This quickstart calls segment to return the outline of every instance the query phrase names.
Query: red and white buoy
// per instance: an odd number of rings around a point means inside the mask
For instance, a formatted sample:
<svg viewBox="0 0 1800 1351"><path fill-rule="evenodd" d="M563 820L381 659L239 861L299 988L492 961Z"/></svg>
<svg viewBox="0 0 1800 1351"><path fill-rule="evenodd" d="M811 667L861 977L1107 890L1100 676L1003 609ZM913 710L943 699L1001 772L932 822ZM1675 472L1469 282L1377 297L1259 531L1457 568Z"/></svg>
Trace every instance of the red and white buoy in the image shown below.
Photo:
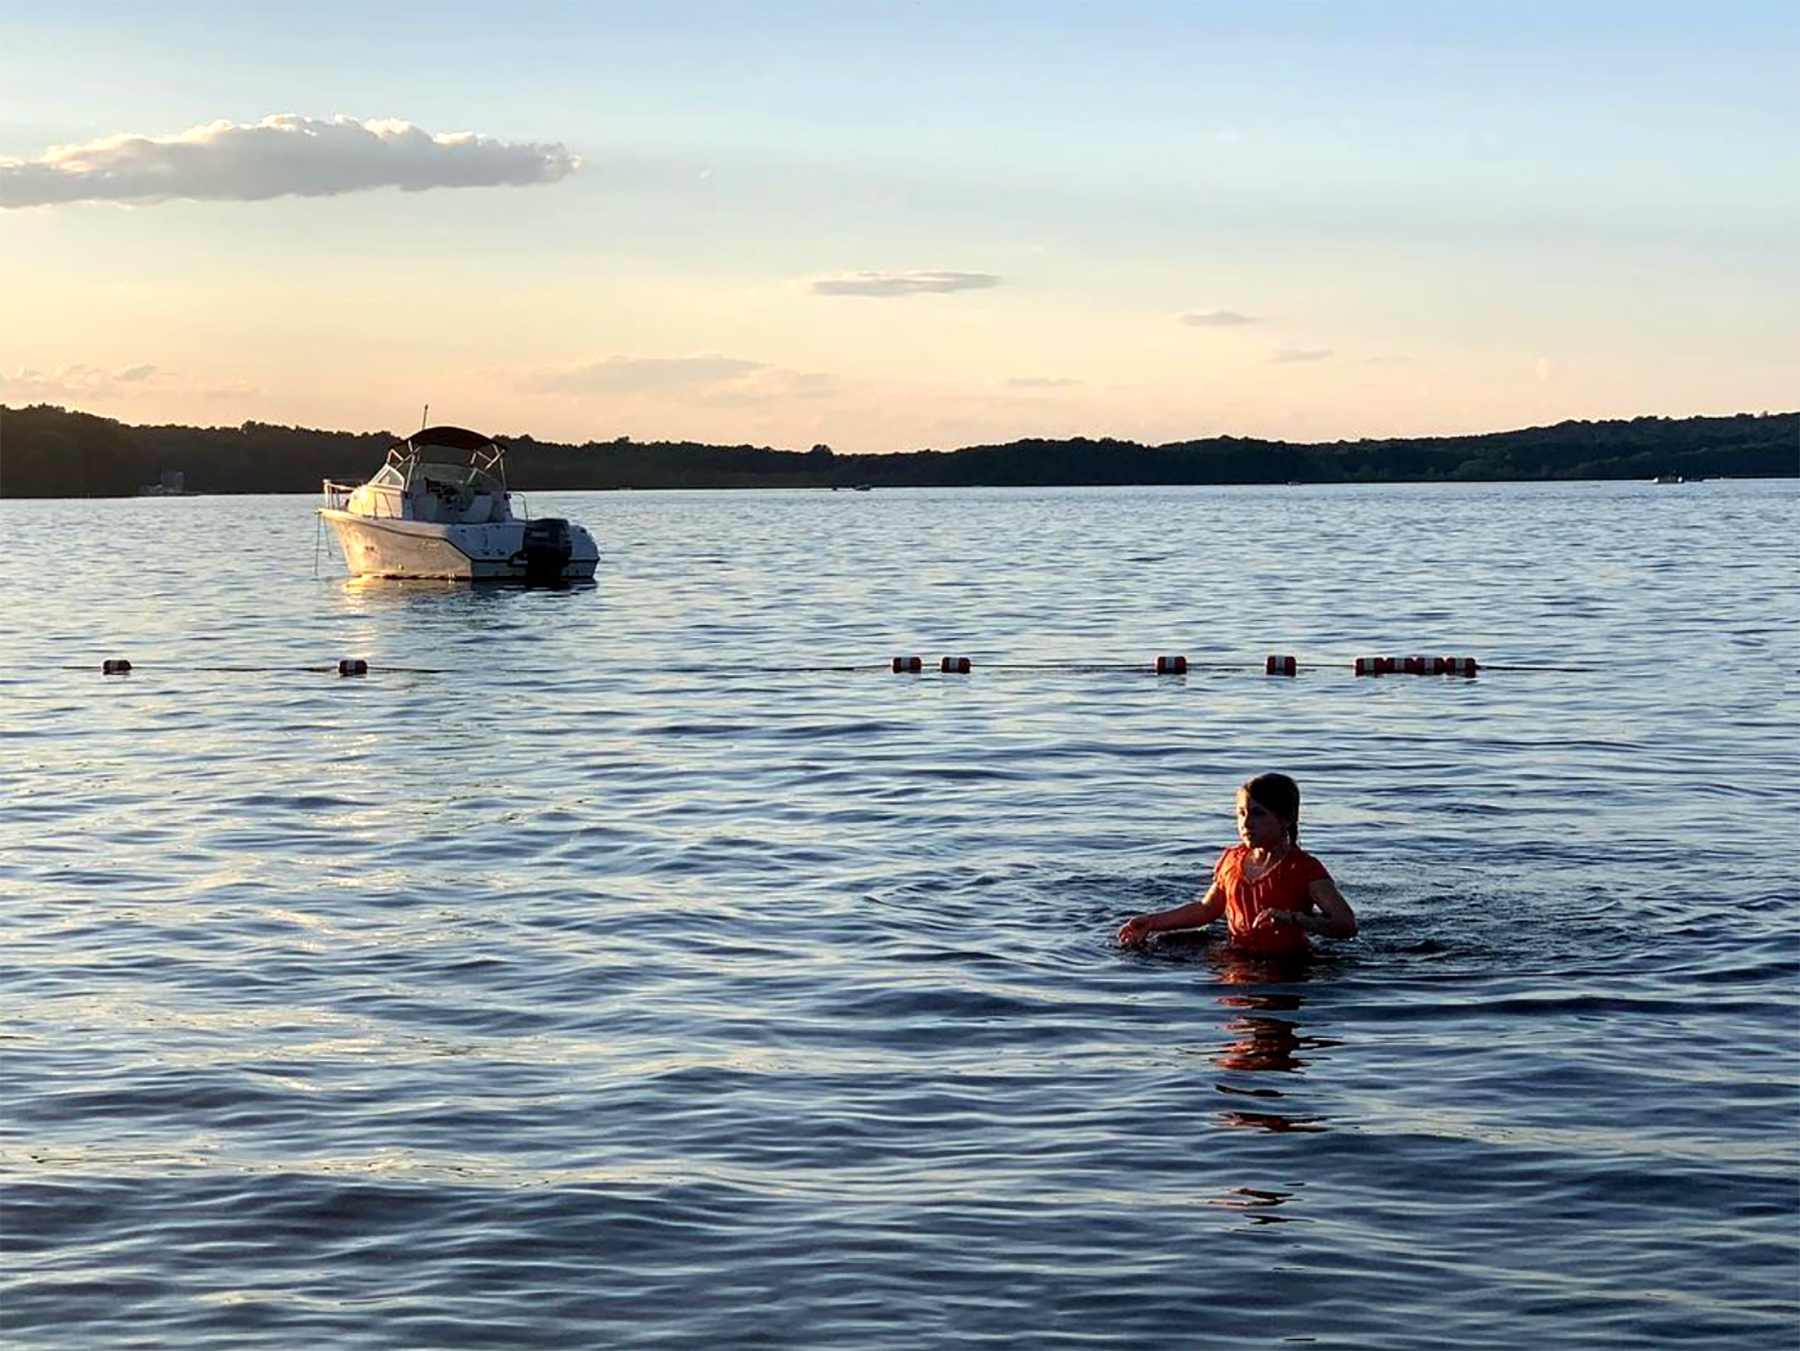
<svg viewBox="0 0 1800 1351"><path fill-rule="evenodd" d="M895 656L892 660L892 673L920 673L923 668L922 660L919 656L913 655L911 656Z"/></svg>
<svg viewBox="0 0 1800 1351"><path fill-rule="evenodd" d="M946 656L941 659L940 666L940 673L959 674L969 674L972 668L971 659L965 656L952 657Z"/></svg>
<svg viewBox="0 0 1800 1351"><path fill-rule="evenodd" d="M1188 670L1188 661L1185 655L1159 655L1155 662L1155 673L1159 675L1185 675Z"/></svg>
<svg viewBox="0 0 1800 1351"><path fill-rule="evenodd" d="M1471 657L1429 657L1421 655L1410 655L1403 657L1386 656L1357 658L1354 667L1355 675L1362 676L1402 673L1416 675L1451 675L1474 676L1479 669L1479 663Z"/></svg>
<svg viewBox="0 0 1800 1351"><path fill-rule="evenodd" d="M1292 677L1297 676L1297 659L1292 655L1268 655L1265 662L1265 675Z"/></svg>
<svg viewBox="0 0 1800 1351"><path fill-rule="evenodd" d="M346 658L339 661L337 671L341 677L366 676L369 670L368 663L365 659L354 659Z"/></svg>
<svg viewBox="0 0 1800 1351"><path fill-rule="evenodd" d="M102 674L107 675L117 675L128 674L132 669L131 661L124 659L105 659L102 664Z"/></svg>

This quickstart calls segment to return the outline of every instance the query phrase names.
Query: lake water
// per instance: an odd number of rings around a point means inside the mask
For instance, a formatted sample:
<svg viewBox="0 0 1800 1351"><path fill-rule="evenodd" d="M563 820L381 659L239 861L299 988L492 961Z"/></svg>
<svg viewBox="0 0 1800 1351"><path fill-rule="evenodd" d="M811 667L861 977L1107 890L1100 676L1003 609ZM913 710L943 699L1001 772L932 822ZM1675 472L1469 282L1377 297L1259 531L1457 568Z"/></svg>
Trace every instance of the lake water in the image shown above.
<svg viewBox="0 0 1800 1351"><path fill-rule="evenodd" d="M532 495L531 508L589 524L604 551L596 586L559 592L346 582L303 497L5 503L0 774L1 1332L10 1348L1269 1348L1791 1348L1800 1334L1800 602L1795 587L1800 483L1740 483ZM1231 833L1235 785L1271 767L1303 784L1303 842L1331 868L1364 927L1301 972L1265 969L1193 937L1122 953L1111 938L1123 918L1196 895ZM1355 656L1473 655L1479 678L1353 677ZM1159 653L1195 663L1185 678L1145 673ZM1264 677L1266 654L1296 655L1298 679ZM925 675L892 675L894 654L924 656ZM941 655L969 655L970 676L937 674Z"/></svg>

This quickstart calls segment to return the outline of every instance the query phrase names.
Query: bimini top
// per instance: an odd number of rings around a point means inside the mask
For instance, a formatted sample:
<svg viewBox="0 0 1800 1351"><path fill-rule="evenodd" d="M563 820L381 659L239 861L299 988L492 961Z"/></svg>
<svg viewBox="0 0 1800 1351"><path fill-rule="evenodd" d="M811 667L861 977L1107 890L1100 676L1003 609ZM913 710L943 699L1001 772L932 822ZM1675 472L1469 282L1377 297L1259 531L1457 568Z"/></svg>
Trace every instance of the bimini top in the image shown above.
<svg viewBox="0 0 1800 1351"><path fill-rule="evenodd" d="M400 438L402 444L411 446L415 452L434 447L466 452L472 452L493 446L505 449L504 444L489 436L459 427L442 425L423 429Z"/></svg>

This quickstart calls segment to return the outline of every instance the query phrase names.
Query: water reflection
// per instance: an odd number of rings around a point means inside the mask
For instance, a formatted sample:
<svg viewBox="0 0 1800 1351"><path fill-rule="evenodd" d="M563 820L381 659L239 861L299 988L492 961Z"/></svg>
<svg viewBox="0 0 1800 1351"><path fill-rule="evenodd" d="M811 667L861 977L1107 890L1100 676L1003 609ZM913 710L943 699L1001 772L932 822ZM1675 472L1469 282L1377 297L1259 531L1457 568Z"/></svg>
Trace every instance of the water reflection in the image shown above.
<svg viewBox="0 0 1800 1351"><path fill-rule="evenodd" d="M336 589L341 609L349 613L365 613L422 606L447 607L463 612L490 612L526 597L566 594L590 595L597 589L591 580L534 585L507 581L472 582L452 579L412 579L354 576L337 580Z"/></svg>
<svg viewBox="0 0 1800 1351"><path fill-rule="evenodd" d="M1212 1200L1209 1204L1223 1208L1246 1211L1246 1220L1253 1224L1273 1224L1290 1222L1295 1216L1273 1213L1298 1195L1295 1191L1236 1188L1225 1196Z"/></svg>
<svg viewBox="0 0 1800 1351"><path fill-rule="evenodd" d="M1301 1075L1307 1063L1303 1053L1336 1045L1335 1040L1305 1034L1297 1017L1305 998L1291 987L1309 978L1309 959L1253 957L1220 944L1209 952L1209 962L1222 983L1235 988L1217 999L1221 1007L1233 1011L1222 1026L1228 1040L1214 1057L1214 1065L1235 1075ZM1221 1112L1222 1123L1231 1128L1289 1132L1322 1132L1328 1127L1321 1115L1283 1111L1285 1093L1271 1082L1244 1083L1226 1080L1215 1085L1220 1094L1255 1100L1257 1107L1234 1107Z"/></svg>

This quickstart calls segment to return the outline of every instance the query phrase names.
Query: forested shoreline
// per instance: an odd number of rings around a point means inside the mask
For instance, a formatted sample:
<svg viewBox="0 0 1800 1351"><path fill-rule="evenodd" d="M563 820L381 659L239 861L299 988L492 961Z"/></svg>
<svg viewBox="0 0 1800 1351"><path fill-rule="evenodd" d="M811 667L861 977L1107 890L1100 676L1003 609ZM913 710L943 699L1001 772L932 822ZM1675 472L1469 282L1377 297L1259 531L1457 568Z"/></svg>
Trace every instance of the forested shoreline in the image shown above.
<svg viewBox="0 0 1800 1351"><path fill-rule="evenodd" d="M618 439L571 445L507 435L509 482L516 489L937 487L1393 482L1750 477L1788 477L1800 474L1800 412L1582 422L1466 436L1295 443L1226 436L1152 446L1112 439L1026 440L947 451L921 450L883 454L838 454L822 444L807 451ZM168 470L183 473L187 490L199 493L315 493L324 477L360 482L379 466L393 434L331 431L248 422L236 427L139 426L49 405L0 408L0 497L130 496Z"/></svg>

